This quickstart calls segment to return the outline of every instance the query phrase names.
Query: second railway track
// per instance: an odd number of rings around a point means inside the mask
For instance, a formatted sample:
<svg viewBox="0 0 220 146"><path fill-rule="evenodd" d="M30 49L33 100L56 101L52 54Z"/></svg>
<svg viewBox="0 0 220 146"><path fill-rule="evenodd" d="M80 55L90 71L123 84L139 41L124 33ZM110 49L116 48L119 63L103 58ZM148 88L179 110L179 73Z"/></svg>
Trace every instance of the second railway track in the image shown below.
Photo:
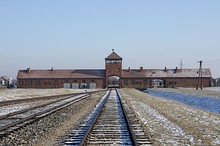
<svg viewBox="0 0 220 146"><path fill-rule="evenodd" d="M128 107L125 102L122 103L120 96L116 90L111 90L113 91L108 91L94 110L84 122L76 129L72 131L66 137L62 143L64 145L151 145L152 143L141 125L138 120Z"/></svg>
<svg viewBox="0 0 220 146"><path fill-rule="evenodd" d="M34 121L49 114L66 107L74 103L84 99L91 95L87 93L82 93L84 94L78 94L74 96L70 96L63 99L60 99L56 101L42 105L34 107L29 108L22 110L10 113L6 115L0 117L0 137L4 136L4 135L9 133L15 130L20 128L25 125Z"/></svg>

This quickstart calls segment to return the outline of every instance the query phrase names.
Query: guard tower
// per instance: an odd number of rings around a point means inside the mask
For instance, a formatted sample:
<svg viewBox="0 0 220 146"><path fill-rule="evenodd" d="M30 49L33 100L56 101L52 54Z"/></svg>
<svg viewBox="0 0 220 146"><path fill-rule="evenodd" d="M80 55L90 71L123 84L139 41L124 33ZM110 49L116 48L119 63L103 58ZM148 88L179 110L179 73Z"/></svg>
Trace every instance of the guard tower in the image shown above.
<svg viewBox="0 0 220 146"><path fill-rule="evenodd" d="M105 59L106 78L106 87L109 88L120 88L120 79L122 76L122 59L119 55L114 52L114 49L112 49L112 53L107 57Z"/></svg>

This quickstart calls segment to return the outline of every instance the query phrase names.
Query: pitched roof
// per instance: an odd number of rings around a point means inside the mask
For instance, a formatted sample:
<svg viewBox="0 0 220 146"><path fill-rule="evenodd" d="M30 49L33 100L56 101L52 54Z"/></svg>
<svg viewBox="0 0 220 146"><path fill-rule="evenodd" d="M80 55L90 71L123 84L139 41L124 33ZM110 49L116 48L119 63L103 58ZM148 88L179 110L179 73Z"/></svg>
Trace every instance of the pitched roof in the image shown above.
<svg viewBox="0 0 220 146"><path fill-rule="evenodd" d="M79 78L86 79L86 78L91 79L105 78L105 70L99 69L100 70L92 69L76 69L74 70L30 70L29 74L26 70L19 70L18 73L17 78L20 79L40 79L38 78L47 79L61 79L70 78L75 79ZM166 69L166 71L162 69L143 69L142 71L139 69L133 69L127 70L129 69L124 69L122 72L122 78L185 78L183 77L189 78L194 77L198 77L198 69ZM202 71L202 76L205 77L211 78L212 77L211 72L209 68L203 68Z"/></svg>
<svg viewBox="0 0 220 146"><path fill-rule="evenodd" d="M199 69L166 69L166 71L161 69L143 69L143 71L137 70L139 69L134 70L130 70L130 72L127 68L127 70L123 70L122 74L123 78L143 78L147 77L152 78L181 78L188 77L186 78L194 77L198 77L198 75ZM202 75L203 77L207 77L211 78L212 77L211 72L209 68L203 68L202 71Z"/></svg>
<svg viewBox="0 0 220 146"><path fill-rule="evenodd" d="M104 59L106 60L122 60L122 59L118 54L114 52L114 48L112 51L113 51L109 56Z"/></svg>
<svg viewBox="0 0 220 146"><path fill-rule="evenodd" d="M27 71L28 70L19 70L18 73L17 78L20 79L33 78L52 79L69 78L92 78L104 78L105 76L105 70L96 70L82 69L80 70L30 70L29 74Z"/></svg>

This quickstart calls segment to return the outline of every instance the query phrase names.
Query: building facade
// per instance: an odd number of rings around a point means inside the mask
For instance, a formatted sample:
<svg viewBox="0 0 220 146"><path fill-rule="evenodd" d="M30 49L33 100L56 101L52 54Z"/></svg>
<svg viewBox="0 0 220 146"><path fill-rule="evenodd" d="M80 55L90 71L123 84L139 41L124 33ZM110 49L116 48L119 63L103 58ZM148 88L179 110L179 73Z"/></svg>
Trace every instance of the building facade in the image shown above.
<svg viewBox="0 0 220 146"><path fill-rule="evenodd" d="M143 89L155 87L165 88L188 87L198 87L196 86L210 87L212 78L210 69L206 68L202 69L202 77L199 77L199 69L178 69L177 67L174 69L166 69L168 68L160 69L144 69L142 66L138 69L122 69L122 59L113 49L111 54L105 58L105 69L99 69L61 70L56 70L52 68L48 70L31 70L29 67L25 70L19 70L17 77L18 82L17 85L18 88L71 88L75 89L82 88L109 88L113 87L120 88L132 88Z"/></svg>

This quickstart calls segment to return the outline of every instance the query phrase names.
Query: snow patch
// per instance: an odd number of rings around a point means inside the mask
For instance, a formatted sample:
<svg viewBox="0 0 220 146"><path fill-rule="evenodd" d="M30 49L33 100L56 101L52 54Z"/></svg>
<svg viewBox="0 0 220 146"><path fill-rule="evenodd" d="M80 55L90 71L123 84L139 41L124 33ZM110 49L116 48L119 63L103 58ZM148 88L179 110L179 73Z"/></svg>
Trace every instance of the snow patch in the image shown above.
<svg viewBox="0 0 220 146"><path fill-rule="evenodd" d="M191 135L187 135L182 129L161 115L156 111L152 108L144 103L140 102L136 102L131 103L134 105L135 110L137 110L137 113L143 123L149 128L150 132L156 133L158 134L156 135L161 135L155 140L162 142L160 143L179 145L180 143L181 145L183 140L185 141L189 140L192 144L193 142L193 138ZM160 131L161 130L165 131L165 133L157 133L159 127Z"/></svg>
<svg viewBox="0 0 220 146"><path fill-rule="evenodd" d="M169 92L154 90L146 90L145 93L147 93L151 95L156 96L173 100L175 100L181 103L191 106L203 109L208 111L213 112L220 114L220 98L215 96L213 96L197 95L193 94L179 93Z"/></svg>

